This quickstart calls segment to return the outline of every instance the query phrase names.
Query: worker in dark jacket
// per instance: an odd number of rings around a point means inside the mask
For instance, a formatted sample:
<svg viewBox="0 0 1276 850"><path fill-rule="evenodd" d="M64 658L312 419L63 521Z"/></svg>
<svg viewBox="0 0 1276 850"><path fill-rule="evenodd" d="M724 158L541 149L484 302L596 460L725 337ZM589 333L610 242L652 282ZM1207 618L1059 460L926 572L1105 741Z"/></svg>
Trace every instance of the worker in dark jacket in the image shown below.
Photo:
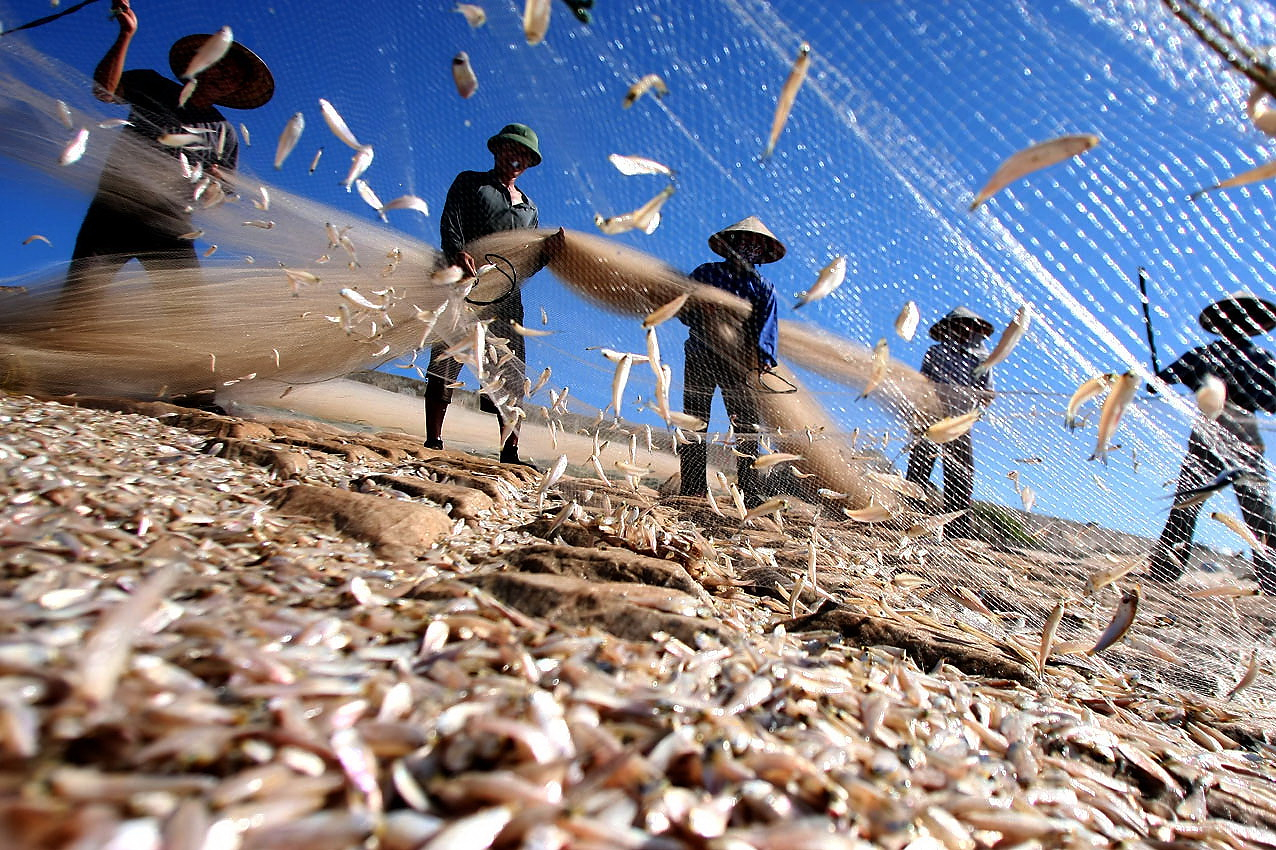
<svg viewBox="0 0 1276 850"><path fill-rule="evenodd" d="M238 141L233 125L215 106L249 110L265 104L273 96L274 78L260 58L235 41L220 60L200 72L185 104L180 103L184 86L152 70L124 70L128 49L138 24L127 0L116 0L112 3L120 34L94 71L95 93L99 100L130 105L129 122L110 152L95 196L79 229L67 278L67 297L78 298L108 282L124 263L135 257L149 270L199 267L191 233L191 214L199 184L191 180L186 171L200 170L210 181L200 194L205 204L224 189L223 183L237 167ZM180 78L209 35L187 35L170 48L169 61L172 73ZM168 145L160 142L161 136L203 136L192 144Z"/></svg>
<svg viewBox="0 0 1276 850"><path fill-rule="evenodd" d="M685 347L684 412L705 422L702 432L707 433L713 395L719 387L737 440L737 482L748 508L760 504L759 475L753 465L758 453L758 407L756 397L759 373L776 367L778 312L773 285L762 276L755 266L781 260L787 249L757 217L751 216L709 237L709 248L727 261L702 264L689 275L693 280L721 289L749 302L752 310L742 324L737 317L718 316L710 306L684 309L678 316L690 329ZM705 496L707 485L707 444L701 440L680 446L680 494L686 496Z"/></svg>
<svg viewBox="0 0 1276 850"><path fill-rule="evenodd" d="M938 401L937 415L942 418L964 414L986 405L991 397L992 384L990 371L975 371L990 356L984 342L994 331L992 324L964 307L956 307L930 328L929 335L938 342L928 349L923 358L921 374L933 382ZM943 512L968 511L947 524L946 532L951 537L971 538L974 527L969 512L972 506L974 475L973 443L971 434L967 433L940 446L920 436L911 453L906 473L907 480L923 486L927 483L942 449L943 467Z"/></svg>
<svg viewBox="0 0 1276 850"><path fill-rule="evenodd" d="M494 158L493 169L484 172L464 171L455 178L448 192L440 222L441 248L446 262L460 267L468 277L476 275L479 263L466 249L474 240L498 232L539 227L538 211L534 202L514 182L529 168L539 165L542 160L537 134L524 124L509 124L486 142ZM443 353L447 345L439 343L432 348L426 388L426 448L442 449L442 427L452 394L451 385L459 378L461 363ZM504 383L518 396L508 402L516 406L521 401L526 352L524 338L514 331L511 322L524 323L524 308L519 285L514 285L508 294L478 310L478 320L492 320L486 332L506 340L517 361L520 373ZM518 449L519 429L515 421L500 451L500 462L531 465L520 458ZM497 411L502 433L507 430L504 416Z"/></svg>
<svg viewBox="0 0 1276 850"><path fill-rule="evenodd" d="M1176 502L1185 500L1182 494L1210 483L1225 470L1245 471L1232 485L1245 523L1264 547L1252 553L1258 583L1266 593L1276 593L1276 565L1265 549L1276 541L1276 533L1264 459L1264 444L1255 421L1255 411L1276 412L1276 357L1255 345L1249 337L1271 331L1276 325L1276 304L1242 291L1205 307L1198 320L1205 330L1219 335L1221 339L1191 350L1156 375L1167 383L1181 383L1196 392L1209 374L1218 377L1226 387L1226 405L1215 423L1201 421L1192 431L1176 489ZM1172 508L1150 559L1150 572L1155 579L1172 582L1182 574L1202 503Z"/></svg>

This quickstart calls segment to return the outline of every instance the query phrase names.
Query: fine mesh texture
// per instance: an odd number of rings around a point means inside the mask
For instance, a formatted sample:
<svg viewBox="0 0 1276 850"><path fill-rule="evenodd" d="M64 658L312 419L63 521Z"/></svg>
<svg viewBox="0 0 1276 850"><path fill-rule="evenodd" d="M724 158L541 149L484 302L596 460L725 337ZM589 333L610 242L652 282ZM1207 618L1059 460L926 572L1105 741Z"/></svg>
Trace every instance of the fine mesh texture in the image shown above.
<svg viewBox="0 0 1276 850"><path fill-rule="evenodd" d="M1025 302L1035 311L1027 337L993 373L998 396L973 432L982 527L997 531L995 553L931 561L934 578L978 591L1032 632L1061 595L1076 596L1105 553L1139 558L1159 529L1196 410L1182 386L1139 395L1119 426L1107 465L1092 460L1100 400L1088 403L1080 430L1063 430L1062 410L1075 387L1101 372L1151 372L1136 270L1145 266L1160 365L1210 338L1195 321L1203 306L1242 287L1271 299L1272 193L1267 183L1188 196L1271 159L1271 142L1244 115L1250 85L1157 2L1002 3L790 2L601 3L587 29L556 4L546 41L527 46L517 2L487 3L487 25L473 30L445 5L375 0L351 22L346 4L285 2L228 9L146 8L127 65L165 69L167 45L180 36L228 25L272 66L279 86L268 107L226 114L243 127L238 197L195 214L201 272L149 275L134 263L77 304L57 300L76 230L117 130L96 126L127 111L92 99L88 74L115 34L102 5L0 42L0 213L7 289L0 293L0 343L5 387L20 391L171 395L250 382L313 383L372 366L417 376L436 338L464 348L474 334L457 291L439 274L437 214L457 172L490 167L485 139L512 120L538 131L545 162L519 180L539 205L542 233L501 236L493 245L526 276L526 323L556 333L527 339L530 376L551 365L550 388L570 387L570 411L590 416L608 407L614 366L591 348L645 352L640 317L690 286L682 274L709 260L708 235L754 213L788 246L786 259L763 268L781 298L781 371L799 392L763 395L764 435L772 448L806 454L819 485L848 494L847 506L893 496L863 476L865 454L902 472L915 413L933 409L933 394L917 373L931 323L961 303L1002 329ZM1266 600L1180 600L1184 590L1234 579L1245 563L1200 549L1180 585L1145 584L1138 640L1112 652L1112 664L1210 694L1232 681L1251 647L1267 644L1272 621ZM1018 180L972 213L966 208L991 173L1015 151L1061 135L1098 135L1097 148ZM412 193L428 202L431 215L395 209L386 223L342 183L354 154L324 126L317 98L328 98L376 157L363 178L383 201ZM598 236L592 220L635 210L669 184L665 176L623 176L606 161L609 153L651 157L678 172L656 232ZM811 69L772 157L760 160L781 87L802 41L811 43ZM1223 23L1251 46L1276 40L1276 17L1268 7L1218 7ZM1248 554L1242 542L1207 513L1239 513L1227 491L1207 503L1196 538L1220 553ZM653 371L635 363L621 416L658 427ZM835 256L847 257L847 282L827 298L794 310L795 298ZM680 407L683 329L675 320L656 330ZM85 157L65 167L57 159L74 132L59 121L58 99L90 134ZM457 50L466 50L481 84L473 99L458 98L448 69ZM308 126L282 170L272 168L277 135L298 110ZM671 93L620 107L626 89L645 73L660 73ZM470 388L498 380L516 404L518 364L496 366L496 349L482 381L464 372ZM894 358L884 384L859 401L879 338ZM907 300L918 303L922 323L912 343L894 334L893 321ZM1097 620L1118 598L1111 587L1084 604ZM15 3L0 4L0 23L11 25L35 14ZM1148 640L1172 646L1183 663L1170 666ZM347 235L356 255L331 244L329 224ZM711 434L726 431L725 413L715 401ZM1031 515L1022 514L1024 485L1036 495ZM343 287L386 309L361 309ZM270 209L253 206L266 185ZM1006 553L1016 541L1034 555Z"/></svg>

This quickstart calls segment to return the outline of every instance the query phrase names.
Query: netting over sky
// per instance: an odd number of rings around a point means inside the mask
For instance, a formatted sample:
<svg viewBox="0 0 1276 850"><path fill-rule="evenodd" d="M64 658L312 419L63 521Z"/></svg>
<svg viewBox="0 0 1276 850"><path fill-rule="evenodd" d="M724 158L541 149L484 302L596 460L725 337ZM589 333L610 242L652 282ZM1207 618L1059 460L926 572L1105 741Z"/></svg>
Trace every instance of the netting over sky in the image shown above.
<svg viewBox="0 0 1276 850"><path fill-rule="evenodd" d="M1204 306L1240 288L1272 298L1273 195L1268 182L1189 195L1270 160L1273 142L1245 115L1251 82L1227 66L1159 2L945 3L718 0L599 4L588 27L555 2L544 42L526 43L520 2L487 2L487 24L474 29L446 2L136 3L140 26L127 67L167 70L167 47L181 35L229 27L272 66L278 90L265 108L227 114L249 132L241 140L238 198L195 213L203 276L165 285L132 264L90 313L50 313L79 223L117 129L97 126L127 110L93 100L88 78L116 32L103 3L0 43L0 271L29 291L3 295L0 333L11 387L57 392L179 393L229 381L313 382L373 365L412 376L411 349L440 337L463 344L471 327L450 315L436 327L420 317L458 299L436 272L437 214L457 172L491 167L484 141L511 120L536 128L545 160L518 183L538 204L542 227L597 234L593 219L634 211L670 184L666 176L622 176L607 155L642 155L677 172L657 230L602 237L651 257L632 262L633 292L601 293L591 273L542 271L523 284L528 324L556 332L527 338L529 377L550 365L553 375L531 406L570 386L570 411L588 415L609 407L615 366L592 348L645 352L639 320L653 305L653 281L711 260L707 236L747 215L758 215L789 249L784 260L762 268L780 295L781 337L781 360L805 389L779 400L763 433L774 447L798 452L807 426L820 423L831 458L875 451L903 473L913 404L927 404L915 372L929 343L925 330L955 306L966 305L1002 330L1025 303L1034 311L1026 337L993 372L997 397L974 429L975 499L1034 512L1036 519L984 511L984 518L1064 553L1026 568L992 560L952 581L977 589L1022 582L1001 601L1037 629L1060 594L1076 594L1104 551L1139 556L1139 544L1052 524L1052 516L1152 538L1164 521L1197 406L1182 386L1137 396L1117 429L1106 465L1093 460L1101 399L1089 402L1076 432L1063 429L1063 410L1077 385L1103 372L1152 373L1136 269L1145 267L1159 365L1212 338L1195 321ZM1223 649L1212 665L1223 677L1237 654L1268 638L1269 620L1237 615L1227 599L1196 602L1166 634ZM1006 158L1030 145L1078 133L1098 136L1094 149L1017 180L971 213L975 193ZM362 178L381 199L419 195L431 211L388 210L388 225L345 182L354 153L325 126L317 100L327 98L376 157ZM760 159L780 91L803 41L810 44L811 68L771 158ZM1276 40L1276 14L1264 3L1214 7L1226 26L1252 46ZM634 365L621 414L661 429L654 372ZM1196 540L1243 553L1242 539L1206 514L1239 514L1229 489L1206 504ZM671 321L657 330L676 408L681 397L683 327ZM828 297L795 310L795 299L836 256L847 258L846 282ZM897 364L884 384L859 401L875 344L884 337ZM1213 557L1198 553L1183 584L1145 589L1159 602L1225 578L1195 570ZM275 171L276 140L296 111L307 123L294 153ZM458 97L450 67L463 49L479 80L473 97ZM0 4L0 23L8 26L49 12L47 2ZM653 72L669 87L621 107L629 86ZM906 342L893 327L907 301L921 310L918 336ZM81 126L90 129L84 157L64 167L58 159ZM864 495L852 463L821 483ZM348 287L385 309L364 309L338 290ZM1087 605L1110 609L1118 596L1111 587ZM710 432L727 430L716 401ZM71 107L69 127L59 117L57 99ZM593 239L571 243L588 260ZM325 225L348 237L356 260Z"/></svg>

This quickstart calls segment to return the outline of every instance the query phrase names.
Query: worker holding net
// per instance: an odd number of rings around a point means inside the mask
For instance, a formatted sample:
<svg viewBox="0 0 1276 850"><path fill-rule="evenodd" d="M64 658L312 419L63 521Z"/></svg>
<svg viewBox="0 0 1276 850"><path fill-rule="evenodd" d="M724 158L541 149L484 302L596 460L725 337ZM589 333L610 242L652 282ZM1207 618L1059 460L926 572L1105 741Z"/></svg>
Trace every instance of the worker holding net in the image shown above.
<svg viewBox="0 0 1276 850"><path fill-rule="evenodd" d="M1265 447L1255 419L1255 411L1276 412L1276 357L1254 345L1250 337L1271 331L1276 325L1276 304L1243 291L1206 306L1198 320L1206 331L1220 335L1219 340L1191 350L1156 375L1167 383L1181 383L1200 394L1209 383L1221 382L1226 401L1214 422L1204 419L1193 428L1168 517L1150 559L1151 576L1163 581L1174 581L1182 574L1203 502L1213 493L1231 484L1245 523L1254 534L1253 559L1258 584L1266 593L1276 593L1276 566L1266 549L1276 535L1264 458Z"/></svg>
<svg viewBox="0 0 1276 850"><path fill-rule="evenodd" d="M535 202L515 185L518 177L542 161L537 134L528 126L512 122L486 142L494 158L493 168L487 172L465 171L457 176L449 189L440 222L441 248L445 259L472 277L478 273L478 260L466 251L471 242L493 233L539 227L538 211ZM452 395L452 386L460 375L461 362L443 353L446 345L439 343L432 348L425 395L426 413L426 448L442 449L442 427ZM488 333L506 340L520 367L518 375L506 383L520 395L526 354L524 338L514 330L513 323L523 324L524 309L519 282L511 280L510 289L494 301L483 303L478 320L489 320ZM528 465L519 455L519 423L506 423L505 416L494 408L504 434L509 432L500 450L500 462Z"/></svg>
<svg viewBox="0 0 1276 850"><path fill-rule="evenodd" d="M758 416L756 372L775 368L778 331L778 309L773 285L757 271L756 265L776 262L785 256L786 248L757 217L751 216L710 236L709 248L727 261L700 264L689 277L749 301L752 310L742 324L734 317L728 320L708 305L682 311L679 318L690 327L685 349L684 412L704 422L702 433L707 431L714 391L719 388L737 440L737 481L747 507L761 504L759 474L753 465L758 453ZM680 447L680 494L697 498L706 494L707 445L703 439Z"/></svg>
<svg viewBox="0 0 1276 850"><path fill-rule="evenodd" d="M925 352L920 372L936 385L940 418L965 414L987 403L992 387L990 371L979 368L990 355L984 343L994 330L992 324L965 307L958 306L930 327L929 334L937 342ZM936 461L943 454L943 509L944 513L967 512L949 522L945 530L949 536L970 539L974 533L974 524L969 512L972 506L974 474L973 441L968 432L940 446L921 435L911 454L906 473L907 480L922 486L928 483Z"/></svg>
<svg viewBox="0 0 1276 850"><path fill-rule="evenodd" d="M238 164L238 140L232 123L215 107L254 109L271 100L274 88L273 76L263 61L250 50L231 40L229 28L215 35L195 34L180 39L170 48L169 61L172 72L187 81L183 85L147 68L124 71L128 50L139 23L127 0L114 0L113 9L120 33L94 71L94 94L103 102L128 104L131 108L123 134L113 147L77 237L62 302L82 304L108 284L118 269L133 257L150 270L198 268L199 264L193 243L191 209L200 200L209 205L227 188L223 182Z"/></svg>

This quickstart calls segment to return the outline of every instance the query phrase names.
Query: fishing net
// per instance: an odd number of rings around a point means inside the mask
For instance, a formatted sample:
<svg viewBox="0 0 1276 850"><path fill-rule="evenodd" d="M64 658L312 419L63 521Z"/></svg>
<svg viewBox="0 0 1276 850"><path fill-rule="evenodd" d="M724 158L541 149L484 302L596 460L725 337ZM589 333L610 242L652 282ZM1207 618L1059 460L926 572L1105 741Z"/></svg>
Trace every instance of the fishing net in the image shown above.
<svg viewBox="0 0 1276 850"><path fill-rule="evenodd" d="M1114 610L1122 589L1142 580L1144 608L1131 638L1096 663L1214 695L1254 647L1269 644L1273 619L1266 599L1184 596L1208 586L1248 588L1245 542L1203 514L1186 574L1177 584L1147 581L1143 563L1166 514L1197 406L1181 386L1138 391L1112 437L1106 463L1095 460L1101 396L1081 408L1076 431L1063 428L1064 407L1079 384L1106 372L1151 376L1148 324L1162 365L1211 338L1195 321L1202 307L1240 288L1271 299L1272 189L1262 182L1193 194L1268 161L1271 141L1245 114L1252 83L1161 2L815 4L748 0L600 5L587 27L556 3L545 41L529 46L517 2L487 3L487 24L474 29L446 3L369 2L353 19L348 4L282 1L267 6L145 5L127 66L167 71L167 47L179 36L228 26L272 66L278 89L267 107L228 114L242 130L233 196L195 199L202 175L177 181L190 204L199 272L125 268L64 291L71 246L111 146L124 143L125 128L99 126L127 111L92 98L90 73L116 33L104 3L0 42L0 226L7 288L0 292L0 353L6 389L25 392L174 396L214 389L226 399L249 384L259 399L370 367L420 379L434 341L473 362L474 302L517 278L530 328L554 333L527 337L527 375L552 367L548 385L523 403L524 369L496 343L462 377L504 407L582 415L609 429L620 419L668 433L656 370L634 363L619 411L610 406L616 365L597 349L645 354L642 318L681 293L721 308L723 334L736 330L747 308L682 276L713 256L706 238L747 215L758 215L788 248L784 260L761 267L780 295L780 368L756 377L764 450L804 455L806 479L774 468L772 490L822 502L833 522L856 527L841 511L881 506L893 516L870 530L893 555L874 569L925 574L944 592L929 599L950 617L1036 635L1061 596L1075 600L1062 637L1078 642ZM974 545L898 544L930 493L899 485L910 448L943 407L919 369L933 322L962 304L996 325L990 346L1025 303L1033 313L1025 337L992 371L996 396L974 428ZM512 120L538 131L545 162L519 179L540 210L541 233L497 234L481 253L491 266L472 290L439 260L437 213L457 172L490 167L486 139ZM1098 146L1016 180L970 212L976 192L1007 157L1038 142L1093 133ZM1276 38L1276 16L1266 7L1212 4L1198 29L1216 40L1260 46ZM761 158L784 83L804 41L810 44L810 68L771 156ZM352 151L323 122L318 99L326 98L375 157L363 177L368 191L352 191ZM672 408L680 408L685 330L674 320L656 327ZM657 228L600 236L593 221L637 212L664 192ZM846 257L846 283L824 298L793 307L837 256ZM137 150L139 182L178 167L174 151ZM276 141L296 112L307 122L295 151L275 170ZM649 157L675 173L623 175L607 155ZM450 68L463 50L479 81L473 97L459 98ZM421 197L431 210L386 209L383 223L369 198ZM0 4L6 26L47 12L46 3ZM895 319L913 301L921 324L911 341L896 333ZM1087 579L1125 565L1131 574L1087 596ZM667 83L622 106L631 85L652 72ZM968 590L1001 617L993 625L961 601ZM724 441L727 417L716 399L708 436ZM1261 80L1264 56L1251 50L1235 61ZM82 157L59 165L80 129L89 130ZM1204 508L1239 516L1229 489ZM879 339L893 358L882 375L873 366ZM1136 277L1146 268L1147 322Z"/></svg>

